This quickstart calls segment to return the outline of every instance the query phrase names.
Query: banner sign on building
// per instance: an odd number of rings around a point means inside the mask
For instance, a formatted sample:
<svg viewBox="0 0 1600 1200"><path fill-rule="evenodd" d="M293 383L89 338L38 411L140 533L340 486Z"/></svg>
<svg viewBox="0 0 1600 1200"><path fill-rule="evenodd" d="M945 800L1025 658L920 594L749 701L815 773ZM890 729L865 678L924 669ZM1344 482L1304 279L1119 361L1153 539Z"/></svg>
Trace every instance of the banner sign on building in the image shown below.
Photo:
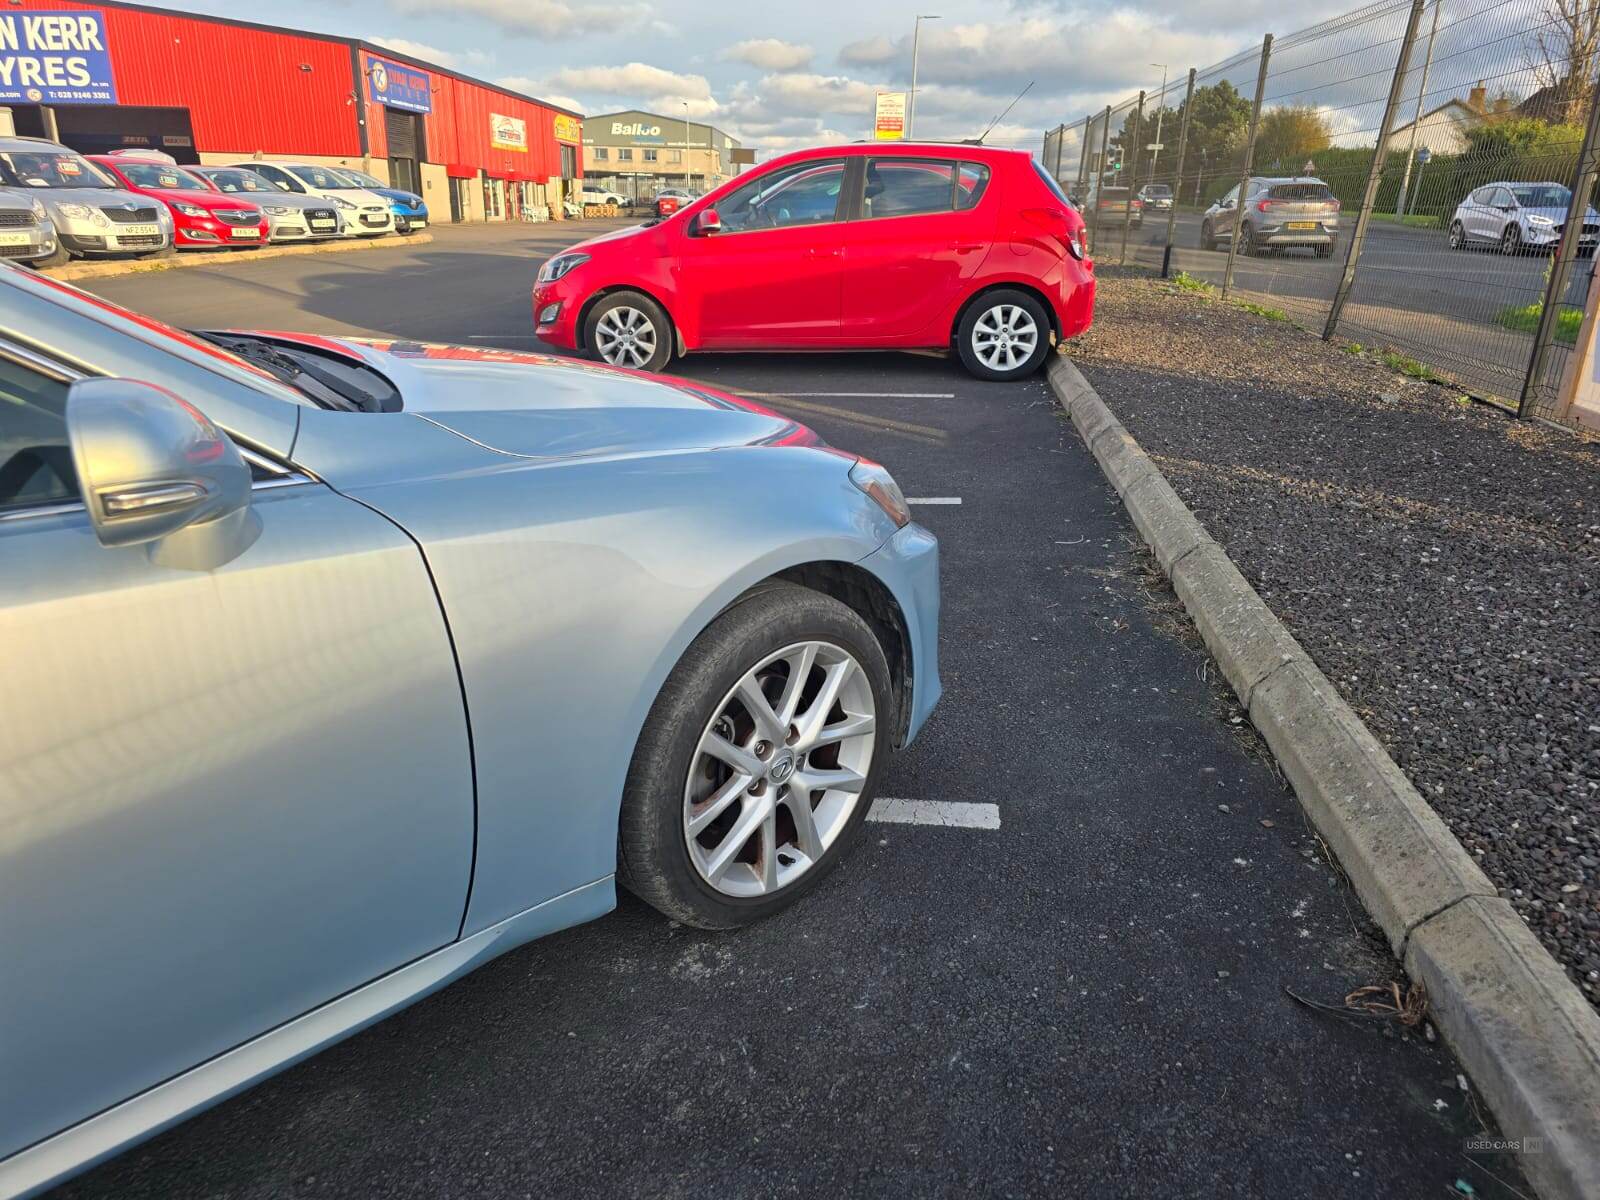
<svg viewBox="0 0 1600 1200"><path fill-rule="evenodd" d="M431 113L431 79L428 74L407 66L373 58L369 60L367 71L370 98L373 102L408 111L422 113Z"/></svg>
<svg viewBox="0 0 1600 1200"><path fill-rule="evenodd" d="M554 135L557 140L562 141L576 143L581 140L581 126L579 121L572 117L562 114L557 114L554 118Z"/></svg>
<svg viewBox="0 0 1600 1200"><path fill-rule="evenodd" d="M0 12L0 105L11 103L55 105L70 104L115 104L117 100L103 14L96 10Z"/></svg>
<svg viewBox="0 0 1600 1200"><path fill-rule="evenodd" d="M526 152L528 148L526 122L521 119L490 113L490 136L491 144L494 148L519 152Z"/></svg>
<svg viewBox="0 0 1600 1200"><path fill-rule="evenodd" d="M906 93L878 93L876 97L875 126L875 139L880 140L904 139L905 133Z"/></svg>

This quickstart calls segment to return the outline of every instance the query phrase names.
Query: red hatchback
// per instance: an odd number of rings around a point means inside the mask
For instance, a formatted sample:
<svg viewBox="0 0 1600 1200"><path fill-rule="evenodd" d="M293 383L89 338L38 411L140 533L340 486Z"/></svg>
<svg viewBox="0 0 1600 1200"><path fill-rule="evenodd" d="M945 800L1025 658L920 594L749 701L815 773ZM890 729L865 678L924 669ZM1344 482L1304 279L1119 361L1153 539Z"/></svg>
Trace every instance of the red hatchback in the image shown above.
<svg viewBox="0 0 1600 1200"><path fill-rule="evenodd" d="M676 351L954 348L971 374L994 381L1021 378L1036 371L1055 342L1082 334L1091 324L1095 285L1081 218L1054 181L1025 152L959 144L829 146L790 154L736 178L664 219L581 242L544 263L532 295L536 334L554 346L585 351L616 365L659 371Z"/></svg>
<svg viewBox="0 0 1600 1200"><path fill-rule="evenodd" d="M119 155L95 155L88 158L130 190L158 199L171 211L174 224L174 246L178 249L227 246L254 248L267 244L270 231L265 215L259 206L215 191L203 181L169 162Z"/></svg>

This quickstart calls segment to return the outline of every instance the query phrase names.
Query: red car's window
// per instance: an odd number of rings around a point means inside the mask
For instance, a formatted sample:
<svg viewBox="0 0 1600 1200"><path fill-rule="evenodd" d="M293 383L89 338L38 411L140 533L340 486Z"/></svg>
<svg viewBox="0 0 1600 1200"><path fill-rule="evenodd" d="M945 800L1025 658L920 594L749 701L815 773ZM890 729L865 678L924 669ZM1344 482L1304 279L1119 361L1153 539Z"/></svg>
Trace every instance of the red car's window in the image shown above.
<svg viewBox="0 0 1600 1200"><path fill-rule="evenodd" d="M731 194L716 207L724 233L830 222L836 220L845 171L843 159L802 162L764 174Z"/></svg>
<svg viewBox="0 0 1600 1200"><path fill-rule="evenodd" d="M958 211L975 207L986 189L990 176L990 170L988 166L976 163L964 162L960 166L955 197L955 206Z"/></svg>
<svg viewBox="0 0 1600 1200"><path fill-rule="evenodd" d="M948 161L870 158L866 167L862 214L865 219L947 212L952 210L956 163Z"/></svg>
<svg viewBox="0 0 1600 1200"><path fill-rule="evenodd" d="M207 190L200 181L179 168L170 165L132 162L117 162L117 168L132 186L154 190Z"/></svg>

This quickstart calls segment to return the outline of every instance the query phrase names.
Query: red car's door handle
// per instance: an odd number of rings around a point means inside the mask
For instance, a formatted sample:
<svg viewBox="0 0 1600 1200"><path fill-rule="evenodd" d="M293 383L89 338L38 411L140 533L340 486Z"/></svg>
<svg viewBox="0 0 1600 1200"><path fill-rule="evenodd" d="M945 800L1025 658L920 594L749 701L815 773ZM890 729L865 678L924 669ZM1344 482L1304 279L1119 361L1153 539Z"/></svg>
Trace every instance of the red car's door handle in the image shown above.
<svg viewBox="0 0 1600 1200"><path fill-rule="evenodd" d="M960 254L973 252L983 249L983 243L967 243L955 242L951 244L951 249Z"/></svg>
<svg viewBox="0 0 1600 1200"><path fill-rule="evenodd" d="M812 259L831 258L839 258L842 252L840 248L808 247L805 252L805 257Z"/></svg>

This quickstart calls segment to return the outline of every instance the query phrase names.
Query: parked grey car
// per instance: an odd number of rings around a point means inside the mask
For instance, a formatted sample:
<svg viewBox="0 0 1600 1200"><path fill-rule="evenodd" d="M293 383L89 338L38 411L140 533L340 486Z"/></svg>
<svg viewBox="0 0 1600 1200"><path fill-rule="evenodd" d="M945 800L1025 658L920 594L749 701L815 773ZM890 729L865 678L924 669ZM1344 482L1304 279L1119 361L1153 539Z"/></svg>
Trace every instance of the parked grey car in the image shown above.
<svg viewBox="0 0 1600 1200"><path fill-rule="evenodd" d="M858 837L886 757L916 734L939 697L937 548L881 465L823 446L804 425L698 384L504 350L288 335L177 332L19 267L0 267L0 563L0 627L6 667L0 717L0 1196L29 1195L369 1024L522 942L608 912L617 880L675 920L711 929L742 925L783 908L819 881Z"/></svg>
<svg viewBox="0 0 1600 1200"><path fill-rule="evenodd" d="M1326 183L1313 177L1253 177L1247 181L1238 253L1246 255L1284 248L1303 247L1311 249L1317 258L1331 257L1338 240L1340 203ZM1232 239L1238 214L1237 208L1239 189L1237 185L1209 207L1202 217L1201 246L1209 251Z"/></svg>
<svg viewBox="0 0 1600 1200"><path fill-rule="evenodd" d="M38 263L55 259L58 255L58 240L44 204L21 188L0 187L0 258L29 263Z"/></svg>
<svg viewBox="0 0 1600 1200"><path fill-rule="evenodd" d="M1495 182L1476 189L1457 206L1447 233L1452 250L1474 245L1493 245L1508 254L1554 249L1562 236L1572 196L1569 188L1557 182ZM1592 254L1600 234L1600 214L1588 206L1579 238L1579 253Z"/></svg>
<svg viewBox="0 0 1600 1200"><path fill-rule="evenodd" d="M70 256L145 256L164 252L172 246L173 224L167 208L153 199L122 188L76 152L64 146L40 139L21 137L0 137L0 185L19 188L40 201L50 217L58 242L56 253L43 261L63 261Z"/></svg>
<svg viewBox="0 0 1600 1200"><path fill-rule="evenodd" d="M1173 191L1171 185L1156 183L1146 185L1137 192L1146 212L1169 212L1173 206Z"/></svg>

